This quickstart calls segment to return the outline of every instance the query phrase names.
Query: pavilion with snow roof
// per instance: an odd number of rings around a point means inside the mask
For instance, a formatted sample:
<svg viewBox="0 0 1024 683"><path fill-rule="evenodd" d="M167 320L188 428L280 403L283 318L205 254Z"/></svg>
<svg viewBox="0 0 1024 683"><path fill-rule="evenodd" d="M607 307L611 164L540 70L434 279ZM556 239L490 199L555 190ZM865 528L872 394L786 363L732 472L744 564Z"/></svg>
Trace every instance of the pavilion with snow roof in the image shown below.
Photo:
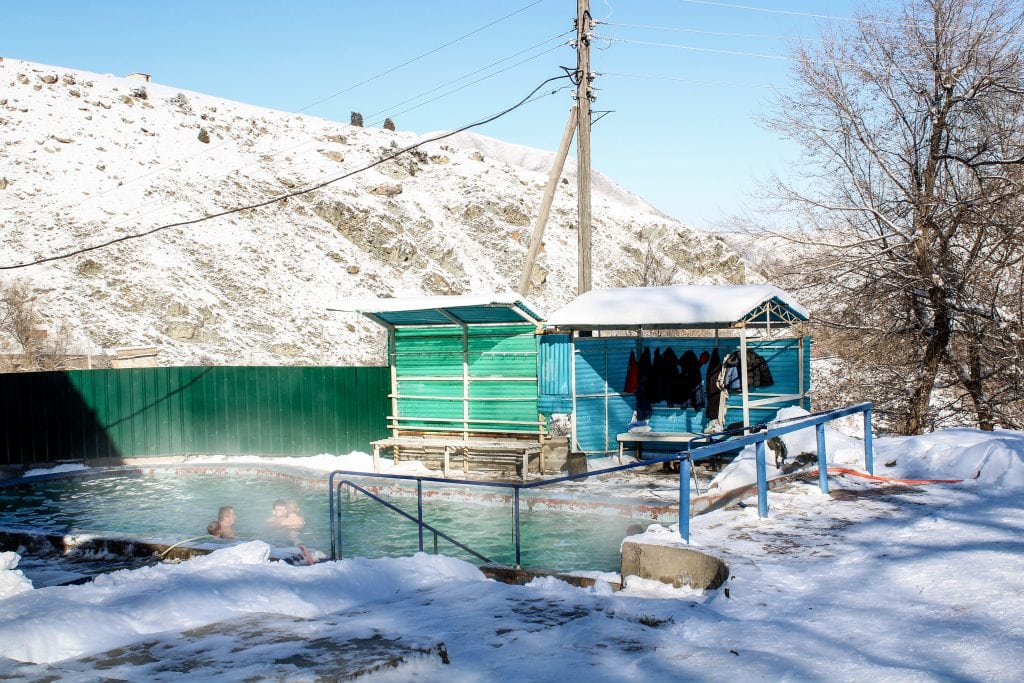
<svg viewBox="0 0 1024 683"><path fill-rule="evenodd" d="M656 287L599 289L584 293L546 318L546 334L539 339L540 385L539 409L546 414L571 413L573 448L593 455L620 451L623 443L655 442L661 441L668 447L675 447L687 439L708 429L708 406L698 408L655 395L648 425L653 436L626 433L637 408L638 392L626 391L631 355L639 361L646 353L656 359L668 353L677 360L690 353L709 362L699 366L705 392L717 378L707 376L713 358L727 359L732 353L738 362L738 385L727 395L717 417L718 426L761 424L773 418L780 408L798 405L809 409L810 369L810 338L788 334L791 327L807 320L809 314L789 293L770 285L676 285ZM762 358L770 371L771 385L751 387L748 358Z"/></svg>

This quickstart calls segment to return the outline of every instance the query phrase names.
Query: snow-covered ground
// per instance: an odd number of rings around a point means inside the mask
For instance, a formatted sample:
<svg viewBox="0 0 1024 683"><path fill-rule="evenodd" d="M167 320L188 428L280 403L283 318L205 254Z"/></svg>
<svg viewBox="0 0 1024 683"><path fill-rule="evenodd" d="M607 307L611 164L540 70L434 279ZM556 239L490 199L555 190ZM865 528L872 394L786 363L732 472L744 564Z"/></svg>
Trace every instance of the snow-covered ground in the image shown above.
<svg viewBox="0 0 1024 683"><path fill-rule="evenodd" d="M375 672L377 679L462 681L519 680L1022 680L1024 635L1024 433L954 430L923 436L876 440L876 471L894 479L964 479L963 483L909 486L840 475L831 480L832 495L823 495L813 480L770 493L770 518L758 519L755 506L734 507L695 518L691 524L693 546L727 560L731 575L723 588L705 593L631 578L617 594L605 584L583 590L547 577L519 587L489 581L472 565L450 558L426 555L382 560L351 559L302 567L269 561L269 547L255 540L188 562L111 573L85 585L31 589L13 565L15 555L0 556L0 677L33 680L52 675L63 680L129 679L168 680L186 671L205 680L309 680L329 675L332 660L316 654L386 642L408 654L396 668ZM831 430L828 435L834 465L851 466L860 444ZM645 534L650 540L675 541L675 530L654 527ZM450 663L425 652L443 641ZM727 476L743 478L745 455Z"/></svg>

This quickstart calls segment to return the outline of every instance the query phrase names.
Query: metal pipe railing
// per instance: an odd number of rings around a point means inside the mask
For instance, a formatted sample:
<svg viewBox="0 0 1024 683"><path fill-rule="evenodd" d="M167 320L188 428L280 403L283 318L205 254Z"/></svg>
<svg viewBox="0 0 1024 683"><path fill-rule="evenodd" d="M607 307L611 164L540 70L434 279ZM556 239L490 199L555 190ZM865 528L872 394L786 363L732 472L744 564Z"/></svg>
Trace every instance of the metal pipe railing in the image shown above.
<svg viewBox="0 0 1024 683"><path fill-rule="evenodd" d="M335 527L335 519L341 521L341 493L344 486L348 486L405 518L417 524L419 528L419 550L423 552L423 530L427 529L434 534L434 550L436 555L439 536L453 545L487 563L492 563L491 559L472 549L431 525L422 520L422 487L418 486L418 501L419 515L415 517L356 483L346 480L339 480L336 492L333 487L333 471L329 481L331 492L331 532L332 540L331 545L332 559L343 559L342 526L339 522ZM333 503L335 493L338 499L337 506Z"/></svg>
<svg viewBox="0 0 1024 683"><path fill-rule="evenodd" d="M864 413L864 445L866 470L873 475L873 448L871 434L872 404L866 402L835 410L821 412L777 422L772 425L756 425L699 436L687 442L686 449L665 457L644 460L583 473L530 482L496 482L414 475L370 473L357 471L335 470L329 475L332 559L337 559L336 540L341 538L340 524L335 531L334 479L336 475L417 482L417 517L413 516L348 480L340 481L338 488L338 518L340 519L340 489L347 484L419 525L419 549L423 549L423 528L434 532L434 549L436 554L438 535L486 562L491 561L423 521L422 500L422 482L489 488L513 489L513 534L516 567L520 566L521 556L520 494L522 490L542 487L668 462L678 462L680 471L679 498L679 531L682 538L689 542L690 502L690 484L692 463L753 445L755 449L759 517L766 518L768 514L765 444L769 439L813 427L816 431L819 485L823 493L828 493L826 445L824 435L824 425L832 420L858 413Z"/></svg>

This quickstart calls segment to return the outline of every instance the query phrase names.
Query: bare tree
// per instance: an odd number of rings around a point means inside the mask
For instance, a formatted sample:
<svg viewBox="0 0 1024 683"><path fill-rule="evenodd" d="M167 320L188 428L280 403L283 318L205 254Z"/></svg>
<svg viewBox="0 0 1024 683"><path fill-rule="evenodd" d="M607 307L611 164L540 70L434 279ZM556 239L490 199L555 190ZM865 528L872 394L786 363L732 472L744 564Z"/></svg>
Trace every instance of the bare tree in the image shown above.
<svg viewBox="0 0 1024 683"><path fill-rule="evenodd" d="M11 369L30 370L52 370L63 369L66 365L69 349L70 331L63 325L53 337L46 333L36 312L33 300L25 288L16 284L12 284L0 289L0 333L6 336L17 345L21 352L17 363L11 363Z"/></svg>
<svg viewBox="0 0 1024 683"><path fill-rule="evenodd" d="M806 228L802 235L787 238L804 244L809 265L794 260L781 274L788 286L808 292L823 305L815 311L818 322L833 333L836 349L853 364L866 396L882 403L895 427L914 434L931 427L933 392L955 386L969 394L981 425L992 428L996 386L1012 385L1013 339L1021 336L1019 300L1014 305L1012 281L1018 281L1024 240L1022 165L1024 161L1024 6L1017 0L909 0L889 14L860 16L855 26L824 31L820 47L795 47L797 89L781 97L768 125L803 146L802 179L774 184L775 194Z"/></svg>
<svg viewBox="0 0 1024 683"><path fill-rule="evenodd" d="M629 250L630 255L635 259L634 263L620 274L619 279L622 287L643 287L667 285L671 284L679 271L679 264L665 254L665 240L653 232L648 232L643 237L643 248Z"/></svg>

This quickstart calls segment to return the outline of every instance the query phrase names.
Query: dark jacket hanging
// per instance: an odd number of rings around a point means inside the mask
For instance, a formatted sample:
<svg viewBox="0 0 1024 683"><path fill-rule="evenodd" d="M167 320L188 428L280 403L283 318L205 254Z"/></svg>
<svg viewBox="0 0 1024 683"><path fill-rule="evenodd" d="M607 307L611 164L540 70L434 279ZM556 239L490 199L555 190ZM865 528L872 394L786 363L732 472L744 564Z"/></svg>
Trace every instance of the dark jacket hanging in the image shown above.
<svg viewBox="0 0 1024 683"><path fill-rule="evenodd" d="M691 407L695 410L699 411L704 409L706 401L705 393L701 375L701 364L697 355L691 350L687 350L683 355L679 363L681 370L678 378L675 383L677 400L677 404L684 408Z"/></svg>
<svg viewBox="0 0 1024 683"><path fill-rule="evenodd" d="M650 418L653 412L652 407L652 403L648 391L648 387L652 373L652 363L650 349L646 348L642 351L638 366L638 386L635 393L636 399L636 406L637 420L645 420Z"/></svg>
<svg viewBox="0 0 1024 683"><path fill-rule="evenodd" d="M707 403L706 416L707 420L714 420L719 418L719 411L721 390L717 385L717 379L722 370L722 360L718 348L713 349L706 373L706 385L707 389L706 396Z"/></svg>
<svg viewBox="0 0 1024 683"><path fill-rule="evenodd" d="M665 349L662 355L661 394L663 400L667 401L669 407L681 405L686 398L680 395L678 391L679 372L678 363L678 358L673 349L670 347Z"/></svg>
<svg viewBox="0 0 1024 683"><path fill-rule="evenodd" d="M663 393L664 385L664 366L662 353L660 348L656 348L653 355L652 368L650 377L647 384L648 395L652 404L657 403L665 399Z"/></svg>
<svg viewBox="0 0 1024 683"><path fill-rule="evenodd" d="M754 351L749 349L747 350L747 362L748 382L751 387L764 387L773 385L774 381L772 376L766 359Z"/></svg>
<svg viewBox="0 0 1024 683"><path fill-rule="evenodd" d="M635 394L639 385L639 365L634 351L631 350L628 362L624 390L624 394Z"/></svg>

